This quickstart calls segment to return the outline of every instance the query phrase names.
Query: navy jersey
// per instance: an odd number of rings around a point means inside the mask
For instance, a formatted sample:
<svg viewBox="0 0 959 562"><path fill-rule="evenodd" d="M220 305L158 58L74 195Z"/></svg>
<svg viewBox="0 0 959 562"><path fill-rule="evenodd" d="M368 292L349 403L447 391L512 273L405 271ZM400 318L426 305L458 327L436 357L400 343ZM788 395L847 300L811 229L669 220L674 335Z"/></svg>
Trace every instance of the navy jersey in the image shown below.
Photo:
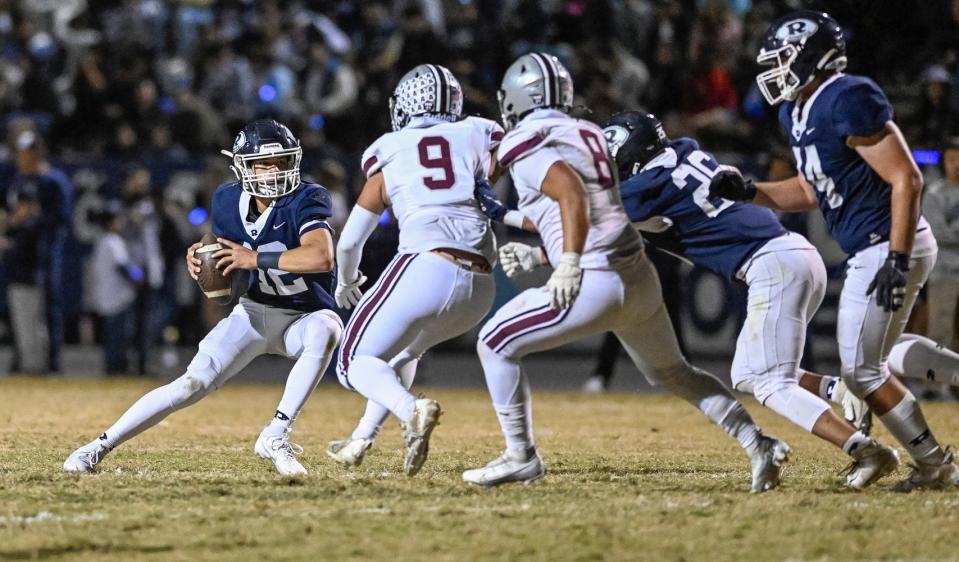
<svg viewBox="0 0 959 562"><path fill-rule="evenodd" d="M238 243L257 251L278 252L300 247L300 236L319 228L331 229L326 220L331 216L331 196L324 187L304 182L292 193L278 199L253 222L247 221L252 197L243 191L238 181L218 187L212 199L213 234ZM333 296L336 280L335 272L307 274L294 274L275 269L253 271L247 297L256 302L275 307L307 312L336 308Z"/></svg>
<svg viewBox="0 0 959 562"><path fill-rule="evenodd" d="M760 247L770 240L787 233L770 209L708 196L710 180L720 167L713 156L701 150L693 139L681 138L671 142L665 151L651 161L637 174L620 184L621 197L628 216L650 241L663 249L677 254L700 266L732 279L741 265Z"/></svg>
<svg viewBox="0 0 959 562"><path fill-rule="evenodd" d="M778 117L788 135L800 172L815 189L819 205L831 234L845 252L851 255L869 246L888 239L891 223L891 188L846 142L849 136L869 136L879 133L893 116L893 110L880 88L868 78L842 74L837 74L823 83L805 103L799 106L794 102L782 103Z"/></svg>

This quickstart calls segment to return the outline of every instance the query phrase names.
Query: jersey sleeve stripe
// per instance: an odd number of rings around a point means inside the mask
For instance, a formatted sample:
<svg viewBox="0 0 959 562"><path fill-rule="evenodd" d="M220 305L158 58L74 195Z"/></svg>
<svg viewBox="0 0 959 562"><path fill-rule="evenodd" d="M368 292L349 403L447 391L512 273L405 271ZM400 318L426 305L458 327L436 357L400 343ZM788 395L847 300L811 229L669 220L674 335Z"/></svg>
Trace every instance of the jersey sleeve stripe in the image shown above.
<svg viewBox="0 0 959 562"><path fill-rule="evenodd" d="M503 168L507 167L521 155L525 152L531 149L545 140L545 136L537 135L518 144L508 151L500 159L500 164Z"/></svg>
<svg viewBox="0 0 959 562"><path fill-rule="evenodd" d="M493 142L499 142L503 139L504 135L504 132L500 131L493 131L490 137Z"/></svg>
<svg viewBox="0 0 959 562"><path fill-rule="evenodd" d="M373 155L368 158L363 164L362 166L364 174L368 176L370 171L378 162L377 156Z"/></svg>
<svg viewBox="0 0 959 562"><path fill-rule="evenodd" d="M333 230L332 229L327 221L317 220L310 220L303 224L299 229L299 234L302 235L306 229L312 230L316 228L324 228L329 230Z"/></svg>

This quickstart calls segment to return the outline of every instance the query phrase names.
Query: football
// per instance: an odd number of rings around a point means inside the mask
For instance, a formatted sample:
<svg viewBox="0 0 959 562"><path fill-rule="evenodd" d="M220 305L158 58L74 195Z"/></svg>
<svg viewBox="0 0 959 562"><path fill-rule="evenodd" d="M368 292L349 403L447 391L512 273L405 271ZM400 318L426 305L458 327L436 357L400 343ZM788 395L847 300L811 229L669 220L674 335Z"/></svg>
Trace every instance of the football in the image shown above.
<svg viewBox="0 0 959 562"><path fill-rule="evenodd" d="M212 257L216 252L224 248L217 240L216 236L212 233L206 233L201 239L201 247L196 250L195 255L201 260L200 271L197 280L198 284L206 297L221 305L228 305L234 302L247 291L250 271L236 270L225 276L216 267L218 260Z"/></svg>

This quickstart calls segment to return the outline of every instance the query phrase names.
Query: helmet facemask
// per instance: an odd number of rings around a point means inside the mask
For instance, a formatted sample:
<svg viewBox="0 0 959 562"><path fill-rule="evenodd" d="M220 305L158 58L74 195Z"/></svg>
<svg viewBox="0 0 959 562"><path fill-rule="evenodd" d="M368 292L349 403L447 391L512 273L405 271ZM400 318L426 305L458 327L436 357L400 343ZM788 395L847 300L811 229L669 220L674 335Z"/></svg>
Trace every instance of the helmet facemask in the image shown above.
<svg viewBox="0 0 959 562"><path fill-rule="evenodd" d="M241 182L242 189L249 194L257 197L273 199L285 196L294 191L300 184L300 165L302 157L302 147L284 149L278 142L261 145L259 154L234 154L231 168ZM285 164L274 171L258 172L255 169L257 161L268 159L285 159Z"/></svg>
<svg viewBox="0 0 959 562"><path fill-rule="evenodd" d="M771 106L787 100L791 101L796 99L800 90L813 79L814 75L810 75L804 84L791 68L798 56L801 48L789 42L781 47L770 51L762 50L757 57L757 63L763 66L772 66L769 70L764 71L757 76L756 81L763 96Z"/></svg>

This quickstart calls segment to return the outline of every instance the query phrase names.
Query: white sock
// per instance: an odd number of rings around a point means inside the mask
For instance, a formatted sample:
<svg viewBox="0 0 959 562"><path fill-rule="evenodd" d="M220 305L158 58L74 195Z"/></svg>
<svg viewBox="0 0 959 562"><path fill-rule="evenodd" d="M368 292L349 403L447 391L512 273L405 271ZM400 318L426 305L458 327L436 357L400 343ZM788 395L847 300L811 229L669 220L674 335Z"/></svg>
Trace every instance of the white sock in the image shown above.
<svg viewBox="0 0 959 562"><path fill-rule="evenodd" d="M894 407L879 418L890 432L896 439L916 461L928 463L941 462L944 455L942 450L927 424L917 401L912 393L907 391L902 400Z"/></svg>
<svg viewBox="0 0 959 562"><path fill-rule="evenodd" d="M376 439L382 427L388 418L390 412L384 407L372 400L368 400L364 414L351 435L351 439ZM398 372L401 382L406 389L410 389L415 377L418 359L412 358L404 358L403 360L391 362L391 366Z"/></svg>
<svg viewBox="0 0 959 562"><path fill-rule="evenodd" d="M835 402L834 397L834 393L840 379L839 377L829 376L821 376L819 387L819 397L824 400L832 402Z"/></svg>
<svg viewBox="0 0 959 562"><path fill-rule="evenodd" d="M755 452L761 432L748 413L714 375L685 363L657 371L658 383L674 394L688 401L707 416L713 422L738 441L750 456Z"/></svg>
<svg viewBox="0 0 959 562"><path fill-rule="evenodd" d="M288 376L284 391L274 416L270 423L271 428L280 431L285 430L291 426L309 397L321 379L332 356L332 349L324 355L320 356L303 354L297 359Z"/></svg>
<svg viewBox="0 0 959 562"><path fill-rule="evenodd" d="M852 456L854 451L860 447L870 443L871 442L870 438L865 435L860 431L853 433L842 446L842 450L848 455Z"/></svg>
<svg viewBox="0 0 959 562"><path fill-rule="evenodd" d="M370 400L375 401L398 417L401 421L405 421L411 417L414 411L416 398L406 389L400 381L395 370L385 362L378 358L366 355L357 355L351 362L349 369L349 379L354 388Z"/></svg>
<svg viewBox="0 0 959 562"><path fill-rule="evenodd" d="M532 436L532 427L531 404L527 399L524 403L509 405L494 405L495 410L506 441L507 450L516 458L523 460L528 460L535 449Z"/></svg>
<svg viewBox="0 0 959 562"><path fill-rule="evenodd" d="M528 381L518 362L493 352L482 341L477 344L478 354L483 367L485 377L492 401L506 442L507 450L517 455L521 452L525 459L534 447L531 412L531 401Z"/></svg>
<svg viewBox="0 0 959 562"><path fill-rule="evenodd" d="M112 449L157 424L175 411L193 404L207 394L208 390L194 387L187 379L189 373L161 387L157 388L149 392L132 405L118 420L101 435L100 440L102 444Z"/></svg>
<svg viewBox="0 0 959 562"><path fill-rule="evenodd" d="M765 400L764 405L810 433L818 418L831 407L822 399L808 392L797 385L791 385L774 392Z"/></svg>
<svg viewBox="0 0 959 562"><path fill-rule="evenodd" d="M899 377L942 382L954 386L959 386L959 354L943 346L928 338L913 334L903 334L892 348L888 357L888 366L891 373Z"/></svg>

